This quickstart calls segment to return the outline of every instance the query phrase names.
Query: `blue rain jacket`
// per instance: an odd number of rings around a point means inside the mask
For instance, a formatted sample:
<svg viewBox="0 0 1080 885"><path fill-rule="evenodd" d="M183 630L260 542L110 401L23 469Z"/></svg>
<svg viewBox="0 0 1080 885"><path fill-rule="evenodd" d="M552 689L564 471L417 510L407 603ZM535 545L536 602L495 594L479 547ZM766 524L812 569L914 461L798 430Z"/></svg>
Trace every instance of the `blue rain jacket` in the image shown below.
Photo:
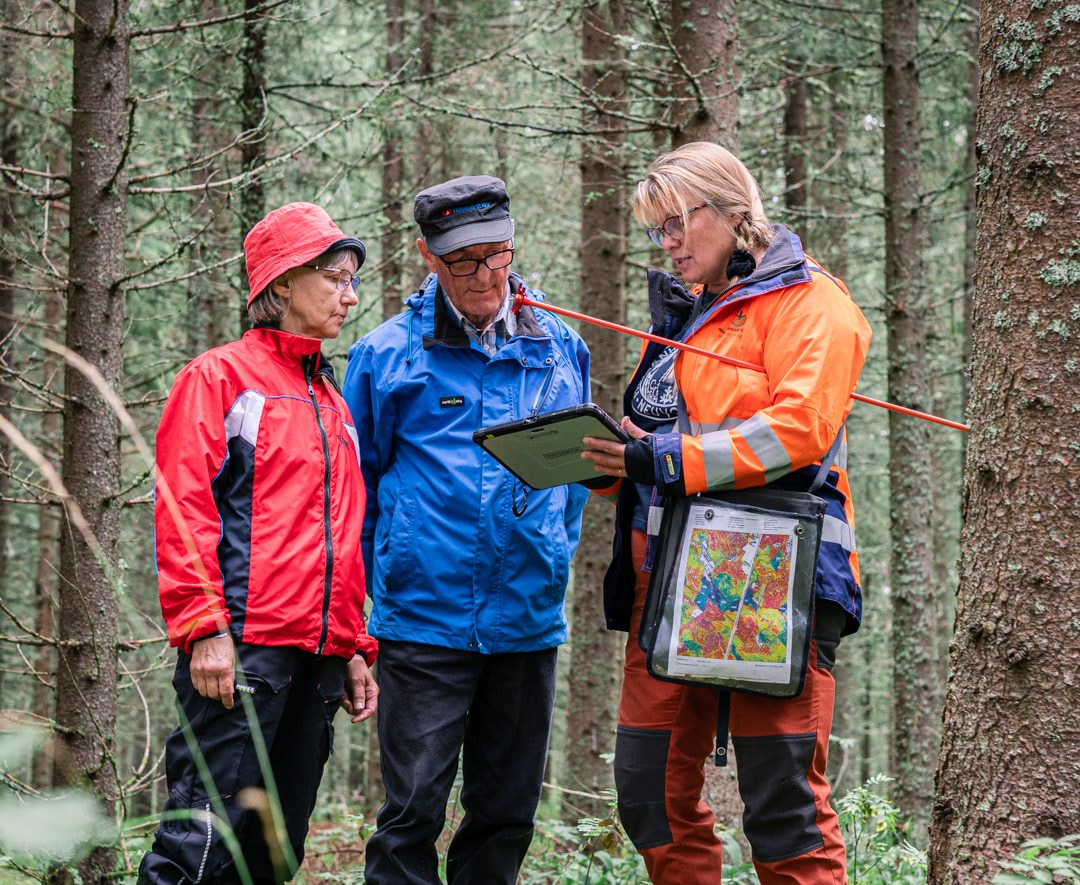
<svg viewBox="0 0 1080 885"><path fill-rule="evenodd" d="M567 639L564 600L570 562L579 541L581 513L589 492L578 484L531 491L471 439L477 429L589 401L589 353L581 337L551 314L524 307L518 317L517 333L491 357L464 334L433 274L406 303L406 310L361 338L351 349L342 391L355 420L367 500L362 542L372 613L367 630L376 637L488 653L519 652L552 648ZM523 281L511 274L510 285L516 293ZM543 293L524 290L531 299L543 300Z"/></svg>

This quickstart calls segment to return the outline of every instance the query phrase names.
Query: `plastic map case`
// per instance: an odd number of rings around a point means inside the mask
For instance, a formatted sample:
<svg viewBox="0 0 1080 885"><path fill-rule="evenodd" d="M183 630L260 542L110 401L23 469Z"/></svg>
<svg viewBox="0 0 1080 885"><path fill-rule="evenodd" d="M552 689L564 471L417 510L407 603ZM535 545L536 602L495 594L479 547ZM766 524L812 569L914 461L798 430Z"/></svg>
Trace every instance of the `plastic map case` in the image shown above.
<svg viewBox="0 0 1080 885"><path fill-rule="evenodd" d="M660 534L662 545L654 567L640 635L651 673L661 678L790 698L801 690L809 644L813 605L813 576L825 502L807 493L763 489L725 495L692 497L668 504Z"/></svg>

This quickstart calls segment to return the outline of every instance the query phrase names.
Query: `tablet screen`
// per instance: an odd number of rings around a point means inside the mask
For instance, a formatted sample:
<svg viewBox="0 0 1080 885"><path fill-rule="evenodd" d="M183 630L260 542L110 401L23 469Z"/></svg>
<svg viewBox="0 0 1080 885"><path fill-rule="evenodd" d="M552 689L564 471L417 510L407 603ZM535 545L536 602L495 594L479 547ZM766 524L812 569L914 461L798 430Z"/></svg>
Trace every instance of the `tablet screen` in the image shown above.
<svg viewBox="0 0 1080 885"><path fill-rule="evenodd" d="M599 477L594 465L581 457L583 437L590 436L628 442L629 438L615 420L594 403L587 404L536 416L532 418L484 428L475 433L472 439L531 488L542 489Z"/></svg>

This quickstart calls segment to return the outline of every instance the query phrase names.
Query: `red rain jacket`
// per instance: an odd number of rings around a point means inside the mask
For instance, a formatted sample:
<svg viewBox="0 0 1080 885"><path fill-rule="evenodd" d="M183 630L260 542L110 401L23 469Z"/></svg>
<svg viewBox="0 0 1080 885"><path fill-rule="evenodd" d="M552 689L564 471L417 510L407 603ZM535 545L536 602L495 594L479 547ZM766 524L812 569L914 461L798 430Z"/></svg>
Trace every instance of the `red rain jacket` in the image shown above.
<svg viewBox="0 0 1080 885"><path fill-rule="evenodd" d="M322 360L319 340L265 328L248 331L241 340L211 350L192 361L177 375L157 432L156 545L160 600L171 644L190 652L194 640L228 629L234 640L259 645L296 647L309 652L350 658L358 651L371 663L377 654L377 641L367 635L363 615L365 580L360 546L365 500L354 425L327 363Z"/></svg>

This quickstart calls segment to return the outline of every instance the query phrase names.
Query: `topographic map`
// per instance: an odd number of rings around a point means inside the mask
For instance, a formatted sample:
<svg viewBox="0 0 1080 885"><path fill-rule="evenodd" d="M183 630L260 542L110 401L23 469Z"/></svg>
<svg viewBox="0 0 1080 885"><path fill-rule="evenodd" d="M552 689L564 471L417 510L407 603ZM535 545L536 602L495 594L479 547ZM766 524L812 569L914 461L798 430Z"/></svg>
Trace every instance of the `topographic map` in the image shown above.
<svg viewBox="0 0 1080 885"><path fill-rule="evenodd" d="M770 663L782 663L787 660L789 612L793 536L789 533L777 534L695 528L690 531L678 633L677 656L690 658Z"/></svg>

